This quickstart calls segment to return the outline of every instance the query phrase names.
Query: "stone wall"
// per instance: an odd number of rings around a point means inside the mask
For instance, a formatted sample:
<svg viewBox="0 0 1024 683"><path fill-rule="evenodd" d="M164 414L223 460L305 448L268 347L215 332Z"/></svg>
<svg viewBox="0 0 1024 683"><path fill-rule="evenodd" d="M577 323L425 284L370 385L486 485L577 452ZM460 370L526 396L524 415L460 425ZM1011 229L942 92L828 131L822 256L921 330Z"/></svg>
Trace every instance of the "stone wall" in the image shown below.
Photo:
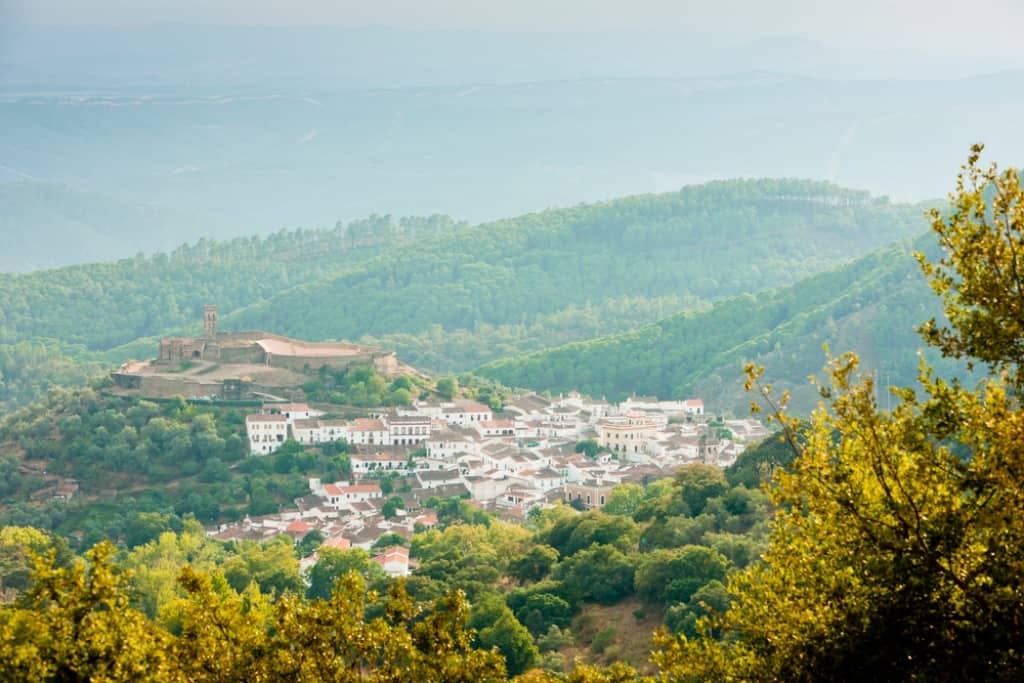
<svg viewBox="0 0 1024 683"><path fill-rule="evenodd" d="M190 360L198 360L204 358L205 345L205 341L201 339L173 338L161 340L159 346L159 361L170 362Z"/></svg>
<svg viewBox="0 0 1024 683"><path fill-rule="evenodd" d="M220 351L218 360L222 363L233 364L263 364L265 361L265 355L262 349L253 343L245 346L220 346Z"/></svg>
<svg viewBox="0 0 1024 683"><path fill-rule="evenodd" d="M170 378L158 376L150 376L142 375L139 389L142 395L159 398L167 398L180 395L186 398L219 394L221 390L221 384L217 382L202 383L198 381L184 377L180 378Z"/></svg>
<svg viewBox="0 0 1024 683"><path fill-rule="evenodd" d="M110 373L116 387L128 389L140 389L142 385L142 376L135 374L117 372L119 373Z"/></svg>
<svg viewBox="0 0 1024 683"><path fill-rule="evenodd" d="M382 375L392 377L401 374L397 353L392 352L378 354L373 360L373 364L376 371Z"/></svg>
<svg viewBox="0 0 1024 683"><path fill-rule="evenodd" d="M271 354L267 364L272 367L277 367L299 372L304 372L308 366L310 372L315 372L321 367L325 365L336 370L344 369L356 365L371 365L375 362L374 354L361 354L332 357L318 356L280 356Z"/></svg>

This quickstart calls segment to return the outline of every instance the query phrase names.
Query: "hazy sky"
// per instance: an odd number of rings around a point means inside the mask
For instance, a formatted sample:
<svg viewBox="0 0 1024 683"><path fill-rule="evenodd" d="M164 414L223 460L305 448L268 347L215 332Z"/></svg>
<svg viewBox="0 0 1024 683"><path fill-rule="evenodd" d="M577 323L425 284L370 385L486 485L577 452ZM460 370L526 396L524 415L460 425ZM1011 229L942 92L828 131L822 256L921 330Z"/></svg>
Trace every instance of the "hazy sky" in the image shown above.
<svg viewBox="0 0 1024 683"><path fill-rule="evenodd" d="M475 29L510 31L576 30L593 31L614 29L693 32L723 34L742 39L771 35L801 36L836 46L893 49L905 48L958 55L994 56L1024 59L1024 0L513 0L0 0L0 22L43 24L141 24L169 22L207 24L330 24L352 26L375 24L417 28Z"/></svg>

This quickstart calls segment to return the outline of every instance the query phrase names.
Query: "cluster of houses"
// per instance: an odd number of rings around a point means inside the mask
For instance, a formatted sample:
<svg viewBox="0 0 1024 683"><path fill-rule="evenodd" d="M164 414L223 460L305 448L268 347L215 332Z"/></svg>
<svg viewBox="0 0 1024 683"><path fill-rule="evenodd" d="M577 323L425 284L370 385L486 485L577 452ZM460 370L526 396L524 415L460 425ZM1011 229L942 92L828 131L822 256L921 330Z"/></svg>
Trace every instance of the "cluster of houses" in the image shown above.
<svg viewBox="0 0 1024 683"><path fill-rule="evenodd" d="M221 527L215 534L221 538L262 538L280 533L299 534L317 528L333 546L372 548L379 538L392 532L404 537L437 523L436 517L423 504L431 498L466 498L479 507L512 519L521 519L532 509L563 501L584 509L603 508L615 486L624 483L644 484L668 476L685 464L699 462L727 466L750 444L769 434L761 423L752 419L715 421L705 414L702 400L662 401L652 397L632 397L616 405L572 393L550 399L533 393L517 396L505 405L500 416L476 401L422 402L352 420L329 419L306 404L266 404L261 413L246 416L247 435L253 456L273 453L290 439L306 446L341 440L350 444L351 481L325 482L311 478L308 496L296 501L297 510ZM388 572L408 572L408 554L403 568L401 550L386 550ZM384 514L386 503L396 495L403 503ZM385 495L381 479L387 479L392 493Z"/></svg>

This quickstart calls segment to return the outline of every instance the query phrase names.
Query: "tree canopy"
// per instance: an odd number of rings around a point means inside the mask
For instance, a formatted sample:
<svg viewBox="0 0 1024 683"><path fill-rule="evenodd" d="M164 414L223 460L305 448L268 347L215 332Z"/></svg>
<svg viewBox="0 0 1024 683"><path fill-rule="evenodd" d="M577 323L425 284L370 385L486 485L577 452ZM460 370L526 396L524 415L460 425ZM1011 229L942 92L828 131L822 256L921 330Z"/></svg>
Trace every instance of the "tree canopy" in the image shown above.
<svg viewBox="0 0 1024 683"><path fill-rule="evenodd" d="M764 562L732 576L728 586L736 602L723 616L702 621L704 632L722 629L725 639L661 637L656 661L673 677L758 680L1019 680L1024 673L1024 598L1024 499L1020 485L1024 471L1024 417L1019 394L1019 350L1024 330L1015 324L1021 293L1014 269L1024 223L1019 171L978 170L980 147L975 148L961 176L948 218L932 213L935 231L950 251L937 266L921 257L926 274L944 299L949 326L924 325L924 338L944 351L988 364L994 372L972 389L938 377L922 361L917 386L894 390L896 403L890 412L878 408L875 378L859 375L855 354L831 358L805 443L790 439L797 455L789 467L775 472L771 494L776 507L775 528ZM791 435L799 426L785 411L785 396L775 396L763 381L763 368L748 367L748 383L768 398L769 410Z"/></svg>

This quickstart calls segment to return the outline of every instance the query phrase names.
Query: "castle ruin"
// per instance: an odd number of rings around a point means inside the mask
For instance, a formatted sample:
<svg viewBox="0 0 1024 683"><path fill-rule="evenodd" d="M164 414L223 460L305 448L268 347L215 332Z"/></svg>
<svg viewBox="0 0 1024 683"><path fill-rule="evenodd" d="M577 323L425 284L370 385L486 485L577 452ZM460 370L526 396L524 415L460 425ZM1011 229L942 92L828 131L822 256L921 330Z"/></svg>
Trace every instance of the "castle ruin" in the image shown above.
<svg viewBox="0 0 1024 683"><path fill-rule="evenodd" d="M253 392L281 392L293 395L308 378L308 373L325 366L338 370L357 365L371 365L384 376L395 376L411 368L403 368L395 353L375 347L344 342L306 342L263 331L223 332L218 330L218 315L216 305L204 305L202 314L203 336L198 338L176 337L160 339L157 357L151 361L126 363L113 377L118 387L154 396L218 397L245 398Z"/></svg>

